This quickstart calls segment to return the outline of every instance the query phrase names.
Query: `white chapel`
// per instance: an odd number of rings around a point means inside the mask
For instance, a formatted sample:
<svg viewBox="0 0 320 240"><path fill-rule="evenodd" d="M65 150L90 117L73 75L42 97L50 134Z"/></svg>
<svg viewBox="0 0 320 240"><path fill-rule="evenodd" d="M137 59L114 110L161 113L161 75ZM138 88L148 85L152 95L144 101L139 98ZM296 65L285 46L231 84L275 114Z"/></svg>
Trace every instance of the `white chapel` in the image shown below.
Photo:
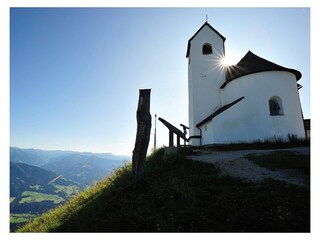
<svg viewBox="0 0 320 240"><path fill-rule="evenodd" d="M305 138L305 133L301 105L298 90L302 86L296 83L302 76L299 71L281 66L260 57L249 51L236 65L224 66L220 63L225 55L224 37L206 21L195 34L189 39L187 48L188 68L188 75L190 144L194 146L199 145L232 143L271 139L278 136L287 142L289 135L294 135L300 138Z"/></svg>

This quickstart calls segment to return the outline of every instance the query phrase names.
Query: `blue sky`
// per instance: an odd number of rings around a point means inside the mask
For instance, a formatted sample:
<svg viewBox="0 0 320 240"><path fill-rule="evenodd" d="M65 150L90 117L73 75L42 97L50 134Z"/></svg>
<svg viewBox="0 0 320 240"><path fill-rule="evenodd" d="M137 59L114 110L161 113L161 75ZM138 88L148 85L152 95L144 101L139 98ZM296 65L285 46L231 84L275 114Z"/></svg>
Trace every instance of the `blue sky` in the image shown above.
<svg viewBox="0 0 320 240"><path fill-rule="evenodd" d="M58 149L126 154L130 155L134 146L136 127L135 115L140 88L151 88L151 114L160 116L177 126L181 123L188 125L187 65L186 52L188 39L203 25L207 13L209 23L225 37L226 55L233 59L234 65L250 50L257 55L283 66L299 70L302 74L302 79L298 82L304 87L299 91L305 118L310 118L310 12L308 8L95 8L88 9L76 8L22 9L11 8L10 16L10 146L47 149ZM168 131L159 121L157 125L158 146L168 145ZM153 134L149 144L153 146Z"/></svg>

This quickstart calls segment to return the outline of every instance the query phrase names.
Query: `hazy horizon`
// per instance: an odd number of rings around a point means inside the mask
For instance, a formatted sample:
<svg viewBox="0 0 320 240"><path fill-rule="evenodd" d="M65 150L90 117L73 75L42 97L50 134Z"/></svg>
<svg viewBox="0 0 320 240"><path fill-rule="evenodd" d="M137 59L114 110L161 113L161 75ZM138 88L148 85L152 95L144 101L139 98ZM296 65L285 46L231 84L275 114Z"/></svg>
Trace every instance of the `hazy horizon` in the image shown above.
<svg viewBox="0 0 320 240"><path fill-rule="evenodd" d="M24 147L10 146L10 148L16 148L26 150L30 150L47 151L53 151L70 152L84 153L101 154L111 154L117 156L123 156L130 157L130 155L120 154L115 154L111 152L101 152L85 151L78 150L62 149L43 149L31 147Z"/></svg>

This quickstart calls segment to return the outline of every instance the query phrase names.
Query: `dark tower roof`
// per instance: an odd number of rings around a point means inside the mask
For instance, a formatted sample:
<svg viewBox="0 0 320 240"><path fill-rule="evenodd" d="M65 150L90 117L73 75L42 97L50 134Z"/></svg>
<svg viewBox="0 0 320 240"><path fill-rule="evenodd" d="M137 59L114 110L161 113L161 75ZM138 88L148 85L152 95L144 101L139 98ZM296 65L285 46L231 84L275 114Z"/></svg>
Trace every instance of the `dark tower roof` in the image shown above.
<svg viewBox="0 0 320 240"><path fill-rule="evenodd" d="M224 84L220 87L223 88L231 81L242 76L248 75L249 74L267 71L285 71L293 73L296 77L297 82L302 76L302 75L299 71L281 66L262 58L254 54L250 51L248 51L248 52L236 65L228 66L226 72L226 78Z"/></svg>
<svg viewBox="0 0 320 240"><path fill-rule="evenodd" d="M188 59L189 55L189 54L191 46L191 42L196 35L205 27L203 26L207 26L220 36L223 40L224 41L227 39L216 30L207 22L205 22L193 36L189 39L188 44L186 56Z"/></svg>

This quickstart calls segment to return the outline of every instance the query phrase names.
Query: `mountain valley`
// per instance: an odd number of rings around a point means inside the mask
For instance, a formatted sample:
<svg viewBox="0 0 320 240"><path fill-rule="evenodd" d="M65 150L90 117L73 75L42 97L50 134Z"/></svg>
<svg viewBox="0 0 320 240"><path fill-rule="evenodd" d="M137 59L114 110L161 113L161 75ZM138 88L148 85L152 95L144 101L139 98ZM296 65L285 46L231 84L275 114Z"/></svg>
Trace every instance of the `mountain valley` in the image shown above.
<svg viewBox="0 0 320 240"><path fill-rule="evenodd" d="M72 151L49 151L33 149L25 149L10 147L10 228L12 232L18 227L41 214L63 203L69 198L84 189L91 186L96 182L109 175L115 169L122 166L129 158L125 156L117 156L110 153L101 154L76 152Z"/></svg>

